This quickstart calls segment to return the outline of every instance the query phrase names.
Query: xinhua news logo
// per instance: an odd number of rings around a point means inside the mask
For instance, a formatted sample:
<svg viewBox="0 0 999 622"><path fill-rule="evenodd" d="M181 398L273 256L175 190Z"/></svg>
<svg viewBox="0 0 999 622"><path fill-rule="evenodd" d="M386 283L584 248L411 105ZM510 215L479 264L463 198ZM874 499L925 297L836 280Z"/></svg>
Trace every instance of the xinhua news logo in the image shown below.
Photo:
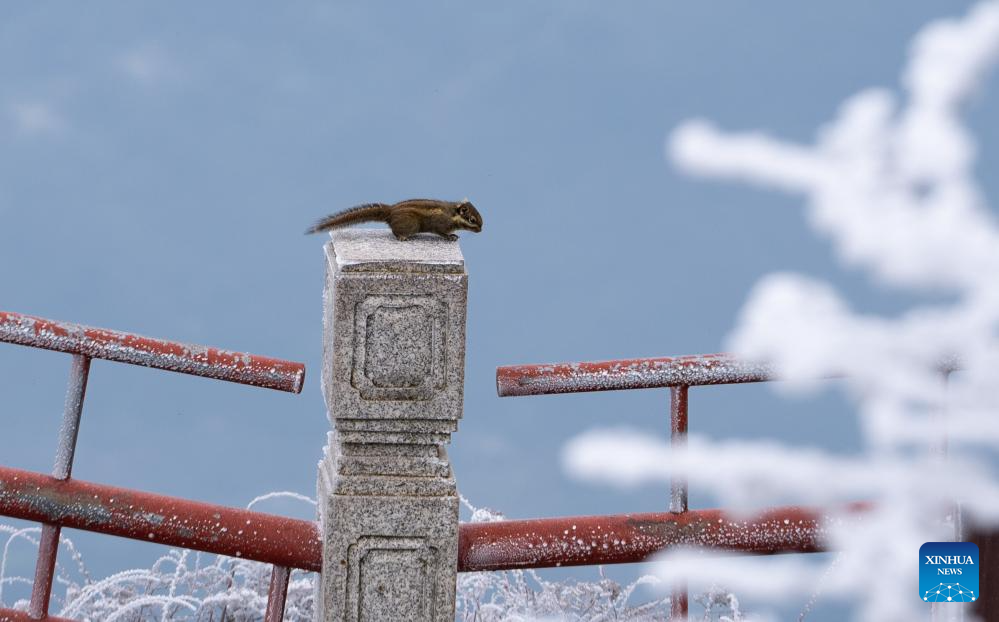
<svg viewBox="0 0 999 622"><path fill-rule="evenodd" d="M927 602L975 602L979 597L979 550L976 544L968 542L926 542L919 550L920 569L919 576L919 587L921 599Z"/></svg>

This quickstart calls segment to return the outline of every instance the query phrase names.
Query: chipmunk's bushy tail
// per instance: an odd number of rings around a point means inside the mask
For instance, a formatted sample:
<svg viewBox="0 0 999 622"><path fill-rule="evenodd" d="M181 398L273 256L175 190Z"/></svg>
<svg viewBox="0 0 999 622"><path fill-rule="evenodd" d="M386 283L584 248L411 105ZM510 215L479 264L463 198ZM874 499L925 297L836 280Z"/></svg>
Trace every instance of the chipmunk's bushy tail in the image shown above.
<svg viewBox="0 0 999 622"><path fill-rule="evenodd" d="M336 229L364 222L387 222L390 206L382 203L371 203L356 206L338 213L330 215L319 220L304 233L308 234Z"/></svg>

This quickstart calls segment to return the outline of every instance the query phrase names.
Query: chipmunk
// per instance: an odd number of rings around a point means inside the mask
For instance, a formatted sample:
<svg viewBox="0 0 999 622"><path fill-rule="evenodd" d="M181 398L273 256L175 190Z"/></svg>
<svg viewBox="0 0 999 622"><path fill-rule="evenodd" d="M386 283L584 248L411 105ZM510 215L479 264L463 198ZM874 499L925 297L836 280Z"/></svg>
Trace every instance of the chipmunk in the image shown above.
<svg viewBox="0 0 999 622"><path fill-rule="evenodd" d="M403 241L418 233L424 232L437 234L450 240L457 240L458 236L451 232L458 230L481 231L483 222L480 214L467 198L459 202L425 199L409 199L391 205L379 203L363 204L326 217L318 221L305 232L308 234L345 227L364 222L386 222L397 239Z"/></svg>

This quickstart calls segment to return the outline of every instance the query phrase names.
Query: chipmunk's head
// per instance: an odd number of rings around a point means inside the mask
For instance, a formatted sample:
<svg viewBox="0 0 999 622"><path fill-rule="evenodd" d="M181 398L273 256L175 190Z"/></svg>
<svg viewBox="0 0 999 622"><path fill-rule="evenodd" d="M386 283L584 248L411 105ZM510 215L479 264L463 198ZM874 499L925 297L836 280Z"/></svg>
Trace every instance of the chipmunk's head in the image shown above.
<svg viewBox="0 0 999 622"><path fill-rule="evenodd" d="M454 218L456 224L459 228L468 230L479 233L482 229L483 221L481 216L472 203L467 198L457 203Z"/></svg>

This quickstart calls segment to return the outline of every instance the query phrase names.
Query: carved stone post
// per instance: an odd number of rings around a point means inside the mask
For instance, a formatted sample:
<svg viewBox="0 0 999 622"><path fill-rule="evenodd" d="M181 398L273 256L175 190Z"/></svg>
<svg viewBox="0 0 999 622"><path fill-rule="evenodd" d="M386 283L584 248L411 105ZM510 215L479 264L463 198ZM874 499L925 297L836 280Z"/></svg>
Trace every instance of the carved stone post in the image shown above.
<svg viewBox="0 0 999 622"><path fill-rule="evenodd" d="M347 230L332 233L332 242L326 245L327 275L324 305L324 354L323 389L333 430L318 472L318 509L324 541L323 571L317 587L317 620L347 622L403 620L452 622L454 618L458 532L458 502L455 483L445 448L462 415L467 277L458 242L420 236L401 243L382 230Z"/></svg>

